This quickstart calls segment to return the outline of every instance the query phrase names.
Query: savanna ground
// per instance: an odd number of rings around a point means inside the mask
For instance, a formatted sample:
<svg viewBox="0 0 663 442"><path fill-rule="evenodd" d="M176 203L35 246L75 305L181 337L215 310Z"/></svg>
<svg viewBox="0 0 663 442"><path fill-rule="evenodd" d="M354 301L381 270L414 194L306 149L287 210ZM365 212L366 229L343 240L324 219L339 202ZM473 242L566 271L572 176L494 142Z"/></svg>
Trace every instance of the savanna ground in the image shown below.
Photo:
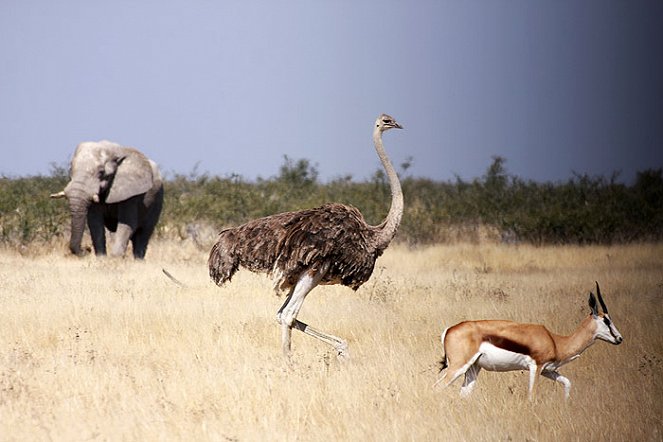
<svg viewBox="0 0 663 442"><path fill-rule="evenodd" d="M293 366L286 366L280 352L280 332L274 317L284 298L274 296L269 279L242 271L224 288L215 287L206 274L207 252L196 248L190 241L153 241L145 262L67 256L64 243L46 251L0 251L0 440L526 440L663 440L663 325L663 245L533 247L520 245L443 245L411 249L393 245L379 260L372 278L356 293L344 287L318 287L306 300L299 318L315 327L348 339L351 360L340 363L328 347L298 332L293 332ZM520 372L499 374L482 371L472 397L459 398L460 380L449 389L433 388L442 352L438 337L443 328L465 319L500 318L544 323L555 332L569 334L588 312L587 294L599 280L612 317L626 340L618 347L599 341L577 360L560 370L573 382L570 402L564 403L562 386L541 378L534 402L527 401L527 374ZM161 273L164 267L188 285L180 289Z"/></svg>

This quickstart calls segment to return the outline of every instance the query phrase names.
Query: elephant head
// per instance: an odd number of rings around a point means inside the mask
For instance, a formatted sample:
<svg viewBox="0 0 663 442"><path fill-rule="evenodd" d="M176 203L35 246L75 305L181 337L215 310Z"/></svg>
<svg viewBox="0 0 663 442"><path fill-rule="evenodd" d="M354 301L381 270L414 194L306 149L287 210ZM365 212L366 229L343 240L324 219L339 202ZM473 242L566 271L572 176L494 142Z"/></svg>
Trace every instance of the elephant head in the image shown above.
<svg viewBox="0 0 663 442"><path fill-rule="evenodd" d="M126 147L108 141L84 142L77 146L71 161L71 179L62 192L50 195L54 198L67 197L72 217L71 226L71 236L69 248L76 255L81 255L81 243L89 207L93 203L110 204L117 203L146 192L153 187L153 169L148 158L135 149Z"/></svg>

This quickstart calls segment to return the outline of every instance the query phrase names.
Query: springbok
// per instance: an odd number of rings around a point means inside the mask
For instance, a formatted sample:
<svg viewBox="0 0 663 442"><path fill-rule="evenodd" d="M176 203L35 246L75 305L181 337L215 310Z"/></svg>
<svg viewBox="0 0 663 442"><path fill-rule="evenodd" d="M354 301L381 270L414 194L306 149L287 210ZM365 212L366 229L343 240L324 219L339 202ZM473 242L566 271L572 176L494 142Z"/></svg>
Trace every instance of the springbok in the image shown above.
<svg viewBox="0 0 663 442"><path fill-rule="evenodd" d="M545 326L538 324L527 324L501 320L464 321L445 329L441 336L443 347L445 353L440 371L447 370L435 384L444 381L447 387L465 373L465 378L460 391L462 397L468 396L473 390L481 368L491 371L501 372L519 370L529 370L529 399L531 400L535 383L539 374L564 385L565 399L569 398L571 382L557 371L562 366L574 360L598 339L617 345L623 341L623 337L617 329L609 316L597 282L596 287L598 299L603 313L598 312L596 298L592 292L589 296L589 305L591 312L570 336L562 336L551 333Z"/></svg>

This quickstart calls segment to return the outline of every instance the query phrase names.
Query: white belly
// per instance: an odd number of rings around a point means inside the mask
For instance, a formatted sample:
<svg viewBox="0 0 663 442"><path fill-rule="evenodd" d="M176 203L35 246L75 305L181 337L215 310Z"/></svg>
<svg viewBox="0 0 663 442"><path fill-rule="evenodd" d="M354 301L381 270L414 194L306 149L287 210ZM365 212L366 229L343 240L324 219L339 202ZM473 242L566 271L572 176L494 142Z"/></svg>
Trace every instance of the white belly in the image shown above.
<svg viewBox="0 0 663 442"><path fill-rule="evenodd" d="M527 370L529 365L533 363L533 359L529 356L502 349L489 343L481 343L479 350L481 355L476 362L480 367L489 371L502 371Z"/></svg>

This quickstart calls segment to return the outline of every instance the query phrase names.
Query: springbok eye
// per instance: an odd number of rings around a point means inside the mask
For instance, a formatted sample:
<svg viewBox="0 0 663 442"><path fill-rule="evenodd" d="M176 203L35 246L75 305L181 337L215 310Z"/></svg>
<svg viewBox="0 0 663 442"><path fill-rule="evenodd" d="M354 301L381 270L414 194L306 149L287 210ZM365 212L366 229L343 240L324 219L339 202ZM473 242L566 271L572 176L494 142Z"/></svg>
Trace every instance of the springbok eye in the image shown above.
<svg viewBox="0 0 663 442"><path fill-rule="evenodd" d="M605 317L604 316L603 321L607 326L610 326L611 324L611 322L609 318Z"/></svg>

